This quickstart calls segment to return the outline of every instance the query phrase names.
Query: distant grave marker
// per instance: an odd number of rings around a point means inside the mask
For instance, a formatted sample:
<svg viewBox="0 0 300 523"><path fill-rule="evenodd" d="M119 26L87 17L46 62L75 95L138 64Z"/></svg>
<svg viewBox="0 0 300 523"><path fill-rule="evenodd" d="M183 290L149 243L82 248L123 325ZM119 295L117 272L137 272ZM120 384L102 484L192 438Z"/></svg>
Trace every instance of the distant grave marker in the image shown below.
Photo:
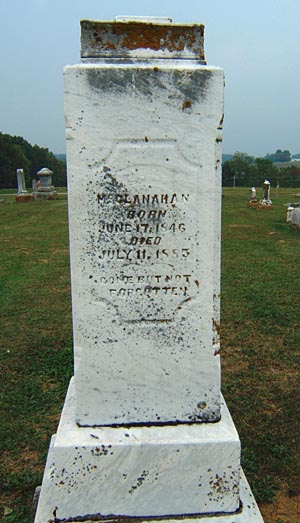
<svg viewBox="0 0 300 523"><path fill-rule="evenodd" d="M17 178L18 190L16 198L16 202L18 203L23 202L27 202L32 200L32 196L30 195L26 189L25 179L24 170L22 169L17 169Z"/></svg>
<svg viewBox="0 0 300 523"><path fill-rule="evenodd" d="M270 189L271 185L269 181L267 180L265 180L263 184L263 196L261 200L260 201L260 206L261 208L270 209L272 206L272 202L270 198Z"/></svg>
<svg viewBox="0 0 300 523"><path fill-rule="evenodd" d="M250 197L248 201L248 206L251 207L256 207L258 202L257 201L257 197L256 188L254 187L253 186L250 190Z"/></svg>
<svg viewBox="0 0 300 523"><path fill-rule="evenodd" d="M52 176L53 172L47 168L43 168L37 172L39 179L33 186L34 190L33 191L33 198L36 200L53 200L57 198L57 193L54 189L52 182Z"/></svg>
<svg viewBox="0 0 300 523"><path fill-rule="evenodd" d="M287 207L286 214L286 221L290 223L291 223L292 226L294 230L298 231L300 228L300 204L292 204Z"/></svg>

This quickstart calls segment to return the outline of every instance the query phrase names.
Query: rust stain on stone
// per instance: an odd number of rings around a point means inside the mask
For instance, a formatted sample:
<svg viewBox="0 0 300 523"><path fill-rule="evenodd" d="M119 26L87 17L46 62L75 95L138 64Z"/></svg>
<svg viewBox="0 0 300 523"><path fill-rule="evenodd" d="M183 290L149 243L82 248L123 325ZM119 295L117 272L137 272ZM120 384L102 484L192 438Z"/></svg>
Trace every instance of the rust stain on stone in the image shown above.
<svg viewBox="0 0 300 523"><path fill-rule="evenodd" d="M185 110L191 108L192 103L190 99L186 99L186 101L185 99L182 105L182 110Z"/></svg>
<svg viewBox="0 0 300 523"><path fill-rule="evenodd" d="M149 49L155 51L167 51L173 53L179 53L187 49L195 54L199 59L204 60L203 41L204 29L204 25L196 25L188 26L156 24L137 22L124 23L116 22L95 22L86 20L81 22L82 29L88 38L88 47L92 50L99 52L112 51L120 52L124 53L141 49ZM87 39L84 37L82 43Z"/></svg>

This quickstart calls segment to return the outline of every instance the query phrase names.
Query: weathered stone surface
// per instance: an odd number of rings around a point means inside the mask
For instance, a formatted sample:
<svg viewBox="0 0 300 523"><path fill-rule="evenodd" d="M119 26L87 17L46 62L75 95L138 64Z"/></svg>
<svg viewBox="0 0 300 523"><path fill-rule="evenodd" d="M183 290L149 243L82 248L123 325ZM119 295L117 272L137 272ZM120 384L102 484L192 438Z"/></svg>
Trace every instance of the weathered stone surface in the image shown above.
<svg viewBox="0 0 300 523"><path fill-rule="evenodd" d="M160 18L160 19L136 17L130 20L126 17L118 17L116 21L99 21L85 20L81 21L81 58L90 60L101 57L109 57L118 58L122 57L135 58L143 57L150 58L176 58L195 59L204 61L204 26L197 24L191 25L171 24L169 19Z"/></svg>
<svg viewBox="0 0 300 523"><path fill-rule="evenodd" d="M18 195L28 194L27 193L28 191L26 190L25 179L24 170L22 169L17 169L17 177L18 191Z"/></svg>
<svg viewBox="0 0 300 523"><path fill-rule="evenodd" d="M179 520L182 523L263 523L263 520L252 493L242 470L241 470L240 493L240 501L239 508L233 513L212 513L196 514L189 517L188 515L182 515L178 517L170 515L168 518L163 517L147 518L139 517L139 523L147 523L154 521L161 523L168 521L168 523L178 523ZM112 515L108 518L101 517L100 515L96 518L90 515L85 518L76 519L82 523L92 523L96 521L100 522L109 521L112 523L118 523L123 520L116 516ZM137 518L126 518L127 523L134 523ZM41 512L38 516L38 520L40 523L44 523L46 515L43 519L39 519ZM54 521L53 512L50 516L50 522ZM53 499L49 490L49 499Z"/></svg>
<svg viewBox="0 0 300 523"><path fill-rule="evenodd" d="M199 58L194 26L176 28L162 19L156 24L135 19L133 23L123 20L120 24L84 22L82 49L97 49L92 62L65 68L65 106L68 168L72 295L75 355L75 375L71 382L57 434L51 442L35 523L110 521L198 521L202 523L262 523L261 517L240 468L240 441L220 393L219 334L220 231L221 213L221 155L223 100L223 73L221 69L205 66ZM182 35L186 35L186 46L180 47ZM160 58L149 59L154 50ZM150 33L147 45L141 42Z"/></svg>
<svg viewBox="0 0 300 523"><path fill-rule="evenodd" d="M157 67L151 62L147 65L83 65L69 67L65 70L67 145L74 328L76 364L77 421L82 425L110 425L114 424L213 421L219 419L220 390L218 345L218 309L219 253L220 159L217 151L223 108L223 73L221 69L193 64L161 64Z"/></svg>
<svg viewBox="0 0 300 523"><path fill-rule="evenodd" d="M52 457L48 462L44 481L51 495L44 492L44 485L42 491L46 503L41 499L39 516L37 522L48 521L56 507L56 516L58 520L80 517L90 514L145 517L149 516L191 514L218 512L234 512L239 508L240 445L238 436L225 404L223 404L221 422L214 424L200 424L157 427L147 427L113 428L109 427L93 428L79 428L75 422L75 406L74 389L72 383L69 391L56 437L53 441ZM49 498L54 501L49 504Z"/></svg>
<svg viewBox="0 0 300 523"><path fill-rule="evenodd" d="M293 208L290 212L289 220L294 227L299 229L300 227L300 208Z"/></svg>

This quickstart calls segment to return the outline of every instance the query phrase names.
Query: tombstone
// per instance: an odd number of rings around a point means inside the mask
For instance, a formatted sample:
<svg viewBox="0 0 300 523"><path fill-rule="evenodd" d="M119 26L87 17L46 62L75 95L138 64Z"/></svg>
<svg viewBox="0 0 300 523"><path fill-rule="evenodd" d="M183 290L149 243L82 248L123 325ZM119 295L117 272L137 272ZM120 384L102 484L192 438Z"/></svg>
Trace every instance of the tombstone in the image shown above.
<svg viewBox="0 0 300 523"><path fill-rule="evenodd" d="M272 202L270 198L270 182L267 180L265 180L263 184L263 197L260 201L260 204L262 207L269 208L272 206Z"/></svg>
<svg viewBox="0 0 300 523"><path fill-rule="evenodd" d="M57 193L54 189L52 182L52 176L53 172L47 168L43 168L37 172L39 179L36 185L36 190L33 194L34 199L39 200L53 200L57 198Z"/></svg>
<svg viewBox="0 0 300 523"><path fill-rule="evenodd" d="M17 176L18 190L18 194L27 194L28 190L27 192L25 182L24 170L22 169L17 169Z"/></svg>
<svg viewBox="0 0 300 523"><path fill-rule="evenodd" d="M32 179L32 194L35 194L37 191L37 181L36 179Z"/></svg>
<svg viewBox="0 0 300 523"><path fill-rule="evenodd" d="M31 196L26 189L25 178L23 169L17 169L17 178L18 190L16 198L16 203L31 201L32 197Z"/></svg>
<svg viewBox="0 0 300 523"><path fill-rule="evenodd" d="M291 216L294 209L294 206L289 205L286 210L286 222L291 222Z"/></svg>
<svg viewBox="0 0 300 523"><path fill-rule="evenodd" d="M223 70L206 65L203 47L203 25L175 25L168 19L129 19L123 17L113 22L81 21L81 64L65 68L65 109L68 167L68 187L75 367L57 433L51 441L35 523L69 521L172 520L230 523L263 521L240 466L240 440L220 391L219 327L220 297L221 150L223 111Z"/></svg>
<svg viewBox="0 0 300 523"><path fill-rule="evenodd" d="M250 197L248 201L248 206L250 207L257 206L256 188L254 187L253 186L250 190Z"/></svg>
<svg viewBox="0 0 300 523"><path fill-rule="evenodd" d="M287 222L290 222L292 226L293 229L297 231L300 229L300 208L298 207L288 207L287 212Z"/></svg>

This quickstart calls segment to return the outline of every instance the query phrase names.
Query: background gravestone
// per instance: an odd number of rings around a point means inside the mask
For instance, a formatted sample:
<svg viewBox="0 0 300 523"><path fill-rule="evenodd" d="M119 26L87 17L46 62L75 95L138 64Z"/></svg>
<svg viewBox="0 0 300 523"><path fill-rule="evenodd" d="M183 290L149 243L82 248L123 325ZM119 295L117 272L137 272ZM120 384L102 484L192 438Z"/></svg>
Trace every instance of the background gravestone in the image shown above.
<svg viewBox="0 0 300 523"><path fill-rule="evenodd" d="M24 170L22 169L17 169L17 177L18 191L16 197L16 201L17 203L31 201L32 197L28 192L26 189L25 179Z"/></svg>
<svg viewBox="0 0 300 523"><path fill-rule="evenodd" d="M54 189L54 187L52 184L52 176L53 172L49 169L44 167L45 168L40 169L37 173L39 180L35 186L35 189L33 193L33 198L36 200L53 200L57 198L57 193Z"/></svg>
<svg viewBox="0 0 300 523"><path fill-rule="evenodd" d="M203 523L262 522L261 517L240 468L240 441L220 392L219 325L221 152L223 109L223 70L205 65L202 25L185 26L172 24L169 19L122 19L113 22L82 21L82 64L65 68L65 111L68 165L68 190L75 367L58 430L51 443L35 522L96 521L138 518L142 521L153 519L197 519Z"/></svg>
<svg viewBox="0 0 300 523"><path fill-rule="evenodd" d="M17 169L17 176L18 190L18 194L27 194L28 190L27 192L25 182L24 170L22 169Z"/></svg>

